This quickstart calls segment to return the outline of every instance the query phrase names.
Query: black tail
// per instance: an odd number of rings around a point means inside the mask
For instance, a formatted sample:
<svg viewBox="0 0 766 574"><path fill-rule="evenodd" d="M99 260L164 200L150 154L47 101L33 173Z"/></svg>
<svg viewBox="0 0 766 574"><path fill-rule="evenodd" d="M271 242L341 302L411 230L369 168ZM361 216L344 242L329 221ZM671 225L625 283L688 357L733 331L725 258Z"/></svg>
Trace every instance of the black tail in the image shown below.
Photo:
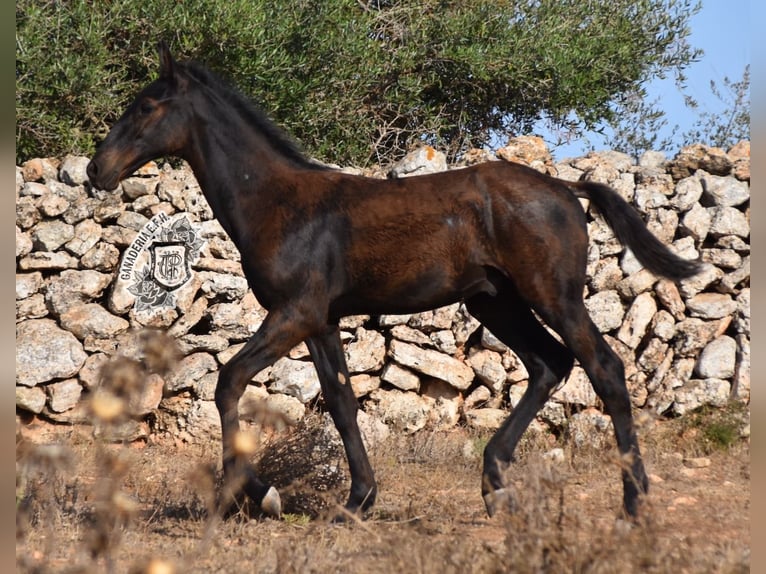
<svg viewBox="0 0 766 574"><path fill-rule="evenodd" d="M564 182L579 197L590 199L604 217L607 223L611 227L619 241L630 249L642 265L655 274L674 280L679 280L692 276L702 270L699 262L682 259L673 253L650 232L636 210L631 206L615 191L606 185L595 182L582 181L578 182Z"/></svg>

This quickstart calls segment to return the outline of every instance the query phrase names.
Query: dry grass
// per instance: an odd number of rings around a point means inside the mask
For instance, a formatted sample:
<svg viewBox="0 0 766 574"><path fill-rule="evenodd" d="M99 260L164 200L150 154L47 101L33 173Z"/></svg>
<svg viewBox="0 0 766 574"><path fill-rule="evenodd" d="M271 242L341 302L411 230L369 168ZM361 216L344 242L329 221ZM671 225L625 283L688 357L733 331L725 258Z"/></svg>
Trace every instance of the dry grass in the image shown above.
<svg viewBox="0 0 766 574"><path fill-rule="evenodd" d="M365 520L337 526L325 520L346 497L347 475L337 440L319 415L313 415L301 427L273 438L267 455L261 453L259 467L282 489L286 513L281 520L252 520L241 514L222 521L216 508L220 483L218 444L184 445L163 437L131 445L112 444L94 437L91 427L51 427L37 422L21 428L17 452L17 572L149 572L153 574L197 572L421 572L735 572L749 572L749 444L741 439L720 449L704 447L704 423L682 420L651 423L642 436L653 486L642 520L631 528L617 519L621 498L619 463L612 450L574 449L565 440L531 435L525 438L508 479L517 493L517 513L488 520L480 494L480 451L488 437L462 429L394 436L371 453L380 488L379 502ZM710 466L693 469L684 465L684 458L702 453L710 459ZM543 454L553 446L564 448L564 461L549 460Z"/></svg>

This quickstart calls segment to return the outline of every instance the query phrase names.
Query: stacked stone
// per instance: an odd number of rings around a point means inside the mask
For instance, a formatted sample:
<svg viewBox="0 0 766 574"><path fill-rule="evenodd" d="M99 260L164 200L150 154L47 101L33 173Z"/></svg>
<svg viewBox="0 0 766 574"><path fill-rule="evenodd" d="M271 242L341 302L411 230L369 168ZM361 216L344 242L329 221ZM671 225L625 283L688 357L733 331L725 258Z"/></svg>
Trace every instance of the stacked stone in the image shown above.
<svg viewBox="0 0 766 574"><path fill-rule="evenodd" d="M101 367L118 354L142 360L141 328L161 328L176 340L183 357L169 375L148 377L137 411L152 421L152 428L176 433L189 440L218 434L218 416L212 400L218 371L257 329L266 314L246 286L238 252L215 219L188 167L148 164L112 193L90 190L85 173L88 158L68 157L62 161L35 158L16 169L17 408L60 422L86 420L85 399L99 383ZM702 274L677 285L649 274L616 240L599 215L588 208L590 242L586 304L597 326L625 363L628 386L635 406L660 414L681 414L705 404L721 406L730 400L749 401L749 292L749 142L726 151L701 145L685 148L670 162L658 152L647 152L637 164L620 152L602 152L554 164L543 143L534 138L518 138L497 153L499 158L523 162L568 180L589 179L610 184L641 212L652 231L682 256L707 262ZM455 305L408 316L362 316L345 318L341 324L352 385L367 418L411 433L425 427L448 428L460 423L495 428L518 402L527 384L527 372L514 354L466 312L462 304ZM189 282L177 292L176 307L157 313L138 312L116 280L122 254L150 218L160 213L186 213L206 242ZM319 384L304 344L255 377L242 404L258 402L292 423L300 420L319 392ZM542 411L537 424L577 426L582 419L604 427L608 422L584 372L577 366ZM391 175L398 177L445 169L443 155L431 148L412 155ZM476 149L467 155L464 164L498 160ZM151 430L142 423L134 437ZM242 408L246 415L264 411Z"/></svg>

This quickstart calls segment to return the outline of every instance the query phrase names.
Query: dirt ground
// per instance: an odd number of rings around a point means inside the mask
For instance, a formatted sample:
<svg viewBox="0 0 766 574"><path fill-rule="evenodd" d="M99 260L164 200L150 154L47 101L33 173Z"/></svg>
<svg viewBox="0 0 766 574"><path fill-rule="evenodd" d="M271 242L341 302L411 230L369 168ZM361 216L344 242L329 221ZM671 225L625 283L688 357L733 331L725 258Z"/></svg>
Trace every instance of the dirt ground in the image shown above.
<svg viewBox="0 0 766 574"><path fill-rule="evenodd" d="M489 435L465 429L392 436L370 452L379 485L378 503L365 518L337 526L326 519L345 498L348 484L338 447L323 449L322 436L306 426L272 438L270 448L279 452L277 472L300 468L304 476L280 479L285 512L281 520L235 516L222 521L215 509L220 480L220 448L216 443L190 445L161 435L131 445L114 445L95 439L89 426L52 426L36 420L19 424L17 442L17 572L116 573L259 572L465 573L478 572L750 572L750 439L730 436L713 422L721 417L707 413L670 421L658 420L644 424L639 434L652 487L637 525L618 520L621 498L619 463L614 448L577 448L564 437L525 435L509 477L519 504L515 514L487 518L480 492L480 453ZM280 448L280 441L293 445L313 442L308 450ZM305 471L307 459L316 470Z"/></svg>

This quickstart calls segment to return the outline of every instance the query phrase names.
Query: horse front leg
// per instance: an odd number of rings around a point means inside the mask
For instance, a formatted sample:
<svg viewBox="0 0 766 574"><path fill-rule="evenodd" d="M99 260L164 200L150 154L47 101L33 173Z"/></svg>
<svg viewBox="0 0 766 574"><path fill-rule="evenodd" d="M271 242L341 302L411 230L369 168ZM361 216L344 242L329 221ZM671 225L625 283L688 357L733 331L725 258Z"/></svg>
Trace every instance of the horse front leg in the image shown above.
<svg viewBox="0 0 766 574"><path fill-rule="evenodd" d="M224 484L223 507L228 512L245 493L266 515L277 516L281 515L281 502L276 489L262 482L256 475L247 458L248 453L237 447L237 438L240 431L238 403L253 376L273 363L306 337L307 332L302 323L295 321L295 314L270 312L259 329L238 353L221 368L215 393L215 403L221 419Z"/></svg>
<svg viewBox="0 0 766 574"><path fill-rule="evenodd" d="M345 508L348 513L359 513L371 507L375 501L377 490L374 474L367 455L357 422L358 403L351 387L349 374L337 325L329 325L323 334L308 338L306 342L317 371L325 402L343 442L348 461L351 478L351 489ZM343 521L347 515L341 514L336 517L336 521Z"/></svg>

